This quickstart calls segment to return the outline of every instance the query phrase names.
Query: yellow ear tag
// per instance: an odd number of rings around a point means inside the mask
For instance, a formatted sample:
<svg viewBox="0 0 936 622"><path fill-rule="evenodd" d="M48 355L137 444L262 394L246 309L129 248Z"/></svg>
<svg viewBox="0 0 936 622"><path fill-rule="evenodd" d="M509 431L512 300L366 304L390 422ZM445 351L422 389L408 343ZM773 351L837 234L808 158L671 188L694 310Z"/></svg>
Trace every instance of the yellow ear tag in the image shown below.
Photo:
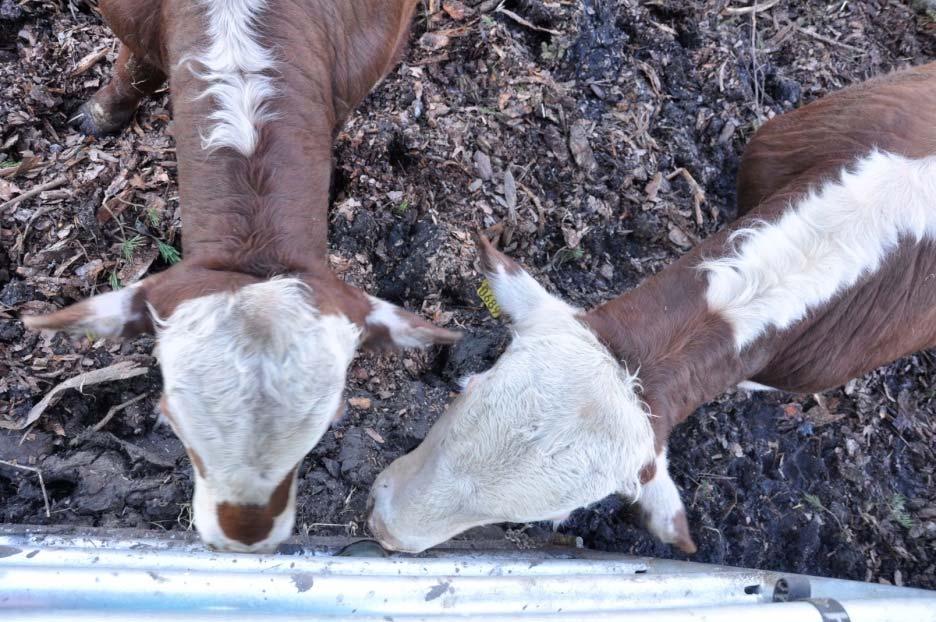
<svg viewBox="0 0 936 622"><path fill-rule="evenodd" d="M490 285L489 281L485 279L477 289L477 293L492 317L496 319L500 317L501 311Z"/></svg>

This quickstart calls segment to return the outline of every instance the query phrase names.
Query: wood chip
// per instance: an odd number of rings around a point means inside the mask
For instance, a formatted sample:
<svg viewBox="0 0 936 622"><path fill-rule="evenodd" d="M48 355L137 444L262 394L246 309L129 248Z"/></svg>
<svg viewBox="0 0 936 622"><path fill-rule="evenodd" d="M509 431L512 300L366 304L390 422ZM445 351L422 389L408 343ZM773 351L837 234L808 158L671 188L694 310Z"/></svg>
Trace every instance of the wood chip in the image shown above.
<svg viewBox="0 0 936 622"><path fill-rule="evenodd" d="M75 67L69 75L73 77L81 75L87 72L96 64L104 58L108 52L109 46L105 46L88 54L78 61Z"/></svg>
<svg viewBox="0 0 936 622"><path fill-rule="evenodd" d="M439 33L427 32L422 35L419 40L419 45L424 49L431 51L437 51L449 45L450 39L447 35Z"/></svg>
<svg viewBox="0 0 936 622"><path fill-rule="evenodd" d="M569 141L569 147L575 162L583 171L590 172L597 167L597 162L587 137L587 132L590 125L587 120L581 119L573 124L570 130Z"/></svg>
<svg viewBox="0 0 936 622"><path fill-rule="evenodd" d="M51 390L37 405L32 408L24 421L19 423L10 421L0 420L0 428L12 430L21 430L37 421L47 409L55 405L67 390L72 389L82 391L85 386L137 377L148 373L149 368L140 366L132 361L122 361L108 367L79 374L61 383Z"/></svg>
<svg viewBox="0 0 936 622"><path fill-rule="evenodd" d="M372 404L372 399L365 397L353 397L348 400L349 405L353 408L361 410L367 410L371 408Z"/></svg>
<svg viewBox="0 0 936 622"><path fill-rule="evenodd" d="M458 0L444 0L442 4L442 9L454 20L459 21L463 20L468 13L468 9L463 3Z"/></svg>
<svg viewBox="0 0 936 622"><path fill-rule="evenodd" d="M379 433L370 427L367 427L363 429L367 435L380 444L384 444L385 440Z"/></svg>
<svg viewBox="0 0 936 622"><path fill-rule="evenodd" d="M475 152L473 157L477 173L485 181L490 180L493 176L493 169L491 161L488 155L482 151L479 150Z"/></svg>

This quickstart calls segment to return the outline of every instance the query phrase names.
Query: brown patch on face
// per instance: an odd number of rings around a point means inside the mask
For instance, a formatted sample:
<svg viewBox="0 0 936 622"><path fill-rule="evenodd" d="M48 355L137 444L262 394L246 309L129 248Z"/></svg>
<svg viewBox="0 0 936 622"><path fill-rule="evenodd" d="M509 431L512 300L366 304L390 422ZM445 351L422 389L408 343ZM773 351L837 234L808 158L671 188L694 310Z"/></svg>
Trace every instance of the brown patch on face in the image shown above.
<svg viewBox="0 0 936 622"><path fill-rule="evenodd" d="M217 504L217 517L220 528L227 537L249 546L267 538L272 530L274 521L285 509L288 503L290 490L296 471L295 467L286 476L273 492L268 503L264 505L236 505L225 502Z"/></svg>
<svg viewBox="0 0 936 622"><path fill-rule="evenodd" d="M649 463L640 469L639 474L639 480L641 485L645 485L651 481L652 481L656 474L657 469L655 461Z"/></svg>
<svg viewBox="0 0 936 622"><path fill-rule="evenodd" d="M293 468L287 475L274 491L268 504L269 509L273 518L278 517L285 509L288 503L290 488L297 468Z"/></svg>

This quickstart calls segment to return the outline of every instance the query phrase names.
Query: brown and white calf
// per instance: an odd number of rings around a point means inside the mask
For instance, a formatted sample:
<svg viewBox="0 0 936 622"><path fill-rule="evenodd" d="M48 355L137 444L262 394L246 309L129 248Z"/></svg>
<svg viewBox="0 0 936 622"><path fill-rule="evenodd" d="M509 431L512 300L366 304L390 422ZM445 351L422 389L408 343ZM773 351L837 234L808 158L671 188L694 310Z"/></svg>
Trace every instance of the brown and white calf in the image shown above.
<svg viewBox="0 0 936 622"><path fill-rule="evenodd" d="M905 354L936 345L936 63L869 81L770 121L754 137L744 155L738 181L741 218L638 287L586 313L552 296L511 260L481 239L481 264L501 306L512 318L515 338L491 370L475 376L415 451L395 461L378 477L372 490L371 531L385 547L418 552L475 525L562 519L572 511L616 492L637 500L652 533L690 553L695 550L679 494L667 471L666 442L672 429L706 401L735 386L809 393L828 389Z"/></svg>
<svg viewBox="0 0 936 622"><path fill-rule="evenodd" d="M112 81L91 98L76 118L89 133L112 132L126 124L143 96L170 80L184 231L184 261L129 287L88 299L49 316L24 319L29 327L121 337L155 330L164 384L162 411L186 447L195 467L194 521L204 541L221 549L269 551L292 532L298 464L341 411L346 369L360 343L417 347L453 341L457 336L342 282L327 268L327 215L333 134L351 110L397 61L417 0L101 0L99 8L122 43Z"/></svg>

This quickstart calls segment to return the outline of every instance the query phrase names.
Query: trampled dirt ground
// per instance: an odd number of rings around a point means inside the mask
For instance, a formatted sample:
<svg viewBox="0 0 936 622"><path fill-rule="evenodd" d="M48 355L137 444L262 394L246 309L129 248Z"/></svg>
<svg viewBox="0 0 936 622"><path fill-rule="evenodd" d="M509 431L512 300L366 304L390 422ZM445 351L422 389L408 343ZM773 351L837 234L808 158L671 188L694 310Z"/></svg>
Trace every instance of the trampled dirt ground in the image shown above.
<svg viewBox="0 0 936 622"><path fill-rule="evenodd" d="M506 328L487 314L474 291L479 283L469 231L506 222L507 249L553 290L579 306L593 305L639 282L729 220L734 212L733 186L739 154L758 122L876 73L936 59L936 25L918 0L770 1L753 13L747 1L528 0L432 2L419 12L406 60L352 118L338 138L331 230L333 267L349 281L468 334L457 347L420 354L359 356L348 378L349 414L311 453L302 466L298 528L306 533L363 535L366 492L379 469L418 443L445 405L458 377L488 367L508 340ZM18 314L48 310L166 267L182 249L168 100L164 93L141 108L131 128L116 138L88 140L66 126L68 117L108 77L116 42L88 4L0 0L0 204L48 183L45 190L0 212L0 423L15 428L55 385L80 373L123 362L150 370L143 375L67 391L25 430L0 430L0 459L41 469L52 514L48 519L36 474L0 464L0 522L172 529L190 529L191 470L180 443L155 421L160 380L149 337L129 342L72 342L24 331ZM918 353L821 396L730 394L700 409L673 437L670 458L699 548L695 560L936 588L936 355ZM611 499L576 514L560 531L601 549L668 557L680 555L647 536L624 501ZM551 536L544 525L513 525L482 530L522 544ZM102 427L98 425L113 407L123 405Z"/></svg>

